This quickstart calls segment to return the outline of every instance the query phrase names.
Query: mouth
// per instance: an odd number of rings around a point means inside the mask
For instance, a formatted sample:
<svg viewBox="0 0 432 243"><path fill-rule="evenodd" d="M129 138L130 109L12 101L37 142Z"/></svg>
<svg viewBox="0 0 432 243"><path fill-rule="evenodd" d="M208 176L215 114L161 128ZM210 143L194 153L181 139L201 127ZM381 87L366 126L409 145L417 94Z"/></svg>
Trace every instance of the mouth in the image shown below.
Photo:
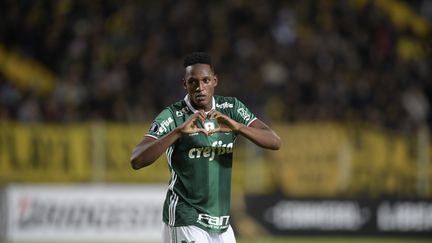
<svg viewBox="0 0 432 243"><path fill-rule="evenodd" d="M196 94L195 96L195 100L200 101L202 101L206 99L206 95L202 94Z"/></svg>

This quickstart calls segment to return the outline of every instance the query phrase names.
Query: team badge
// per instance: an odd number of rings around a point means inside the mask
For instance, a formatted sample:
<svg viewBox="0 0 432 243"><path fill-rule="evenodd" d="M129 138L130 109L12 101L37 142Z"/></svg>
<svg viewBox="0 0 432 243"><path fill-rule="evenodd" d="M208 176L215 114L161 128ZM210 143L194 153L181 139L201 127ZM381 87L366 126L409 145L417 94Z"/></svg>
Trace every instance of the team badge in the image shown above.
<svg viewBox="0 0 432 243"><path fill-rule="evenodd" d="M205 131L210 131L215 129L215 124L211 121L205 121L204 124L204 128L207 130Z"/></svg>

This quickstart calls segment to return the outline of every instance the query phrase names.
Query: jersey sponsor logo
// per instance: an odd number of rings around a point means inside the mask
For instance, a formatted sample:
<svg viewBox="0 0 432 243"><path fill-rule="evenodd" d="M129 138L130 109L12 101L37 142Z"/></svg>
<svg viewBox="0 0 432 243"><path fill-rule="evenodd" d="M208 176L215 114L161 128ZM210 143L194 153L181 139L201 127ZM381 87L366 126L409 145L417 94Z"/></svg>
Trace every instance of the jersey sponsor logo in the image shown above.
<svg viewBox="0 0 432 243"><path fill-rule="evenodd" d="M228 227L229 221L230 216L220 216L220 217L208 215L209 214L199 214L198 217L197 222L207 227L219 229Z"/></svg>
<svg viewBox="0 0 432 243"><path fill-rule="evenodd" d="M244 120L246 121L250 120L251 117L249 113L243 108L239 108L237 111Z"/></svg>
<svg viewBox="0 0 432 243"><path fill-rule="evenodd" d="M176 116L179 117L183 116L183 115L189 111L188 107L185 107L180 110L176 111Z"/></svg>
<svg viewBox="0 0 432 243"><path fill-rule="evenodd" d="M216 104L216 107L220 109L222 109L233 108L233 104L231 103L225 102L221 104Z"/></svg>
<svg viewBox="0 0 432 243"><path fill-rule="evenodd" d="M155 132L159 135L162 135L163 133L168 131L168 128L171 123L175 121L173 119L172 117L168 117L168 118L160 123L160 127L159 127L157 132Z"/></svg>
<svg viewBox="0 0 432 243"><path fill-rule="evenodd" d="M224 144L222 141L214 141L212 145L207 147L193 148L189 150L188 155L190 159L195 159L203 157L204 158L209 158L209 161L213 161L216 155L220 155L232 153L233 151L233 143Z"/></svg>

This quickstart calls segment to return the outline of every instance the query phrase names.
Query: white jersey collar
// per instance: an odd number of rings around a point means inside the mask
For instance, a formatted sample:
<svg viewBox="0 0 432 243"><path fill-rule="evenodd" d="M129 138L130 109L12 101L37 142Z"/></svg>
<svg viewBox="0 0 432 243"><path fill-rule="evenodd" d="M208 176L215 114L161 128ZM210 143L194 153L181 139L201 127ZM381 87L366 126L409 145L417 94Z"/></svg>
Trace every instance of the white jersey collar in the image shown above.
<svg viewBox="0 0 432 243"><path fill-rule="evenodd" d="M194 113L198 112L198 110L193 107L190 100L189 94L186 94L185 98L184 96L184 100L189 109ZM215 99L213 95L212 100L212 110L215 110ZM204 112L207 113L209 112Z"/></svg>

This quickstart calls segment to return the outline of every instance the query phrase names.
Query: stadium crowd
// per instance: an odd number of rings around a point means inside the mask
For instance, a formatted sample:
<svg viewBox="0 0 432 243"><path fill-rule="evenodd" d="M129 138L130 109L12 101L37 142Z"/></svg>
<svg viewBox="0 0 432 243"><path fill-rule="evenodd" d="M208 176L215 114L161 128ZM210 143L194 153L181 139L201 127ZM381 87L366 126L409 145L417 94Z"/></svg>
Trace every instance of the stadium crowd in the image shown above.
<svg viewBox="0 0 432 243"><path fill-rule="evenodd" d="M364 4L344 0L296 1L239 0L219 1L168 0L164 1L87 1L83 0L41 1L18 1L9 0L0 2L0 45L9 51L16 51L43 64L55 74L56 80L51 93L40 95L30 88L17 88L13 81L0 72L0 118L27 122L69 122L97 120L135 122L151 120L163 107L183 97L181 60L187 52L199 50L208 51L212 56L220 81L218 89L219 94L238 97L250 106L254 112L265 120L276 121L364 121L389 128L404 129L415 124L431 122L430 107L432 99L431 50L432 36L430 28L424 33L420 33L409 24L397 25L386 11L369 1ZM430 0L411 1L410 8L430 23L432 19Z"/></svg>

